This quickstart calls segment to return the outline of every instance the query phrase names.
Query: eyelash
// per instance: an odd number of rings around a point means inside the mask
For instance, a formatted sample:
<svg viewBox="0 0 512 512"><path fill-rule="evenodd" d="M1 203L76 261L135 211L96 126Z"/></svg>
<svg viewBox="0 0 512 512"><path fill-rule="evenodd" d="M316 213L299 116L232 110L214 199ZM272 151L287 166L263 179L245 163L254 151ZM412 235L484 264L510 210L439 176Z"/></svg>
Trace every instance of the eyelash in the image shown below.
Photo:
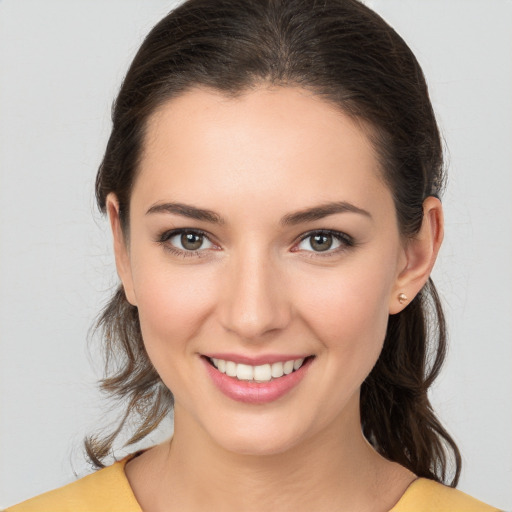
<svg viewBox="0 0 512 512"><path fill-rule="evenodd" d="M210 241L212 243L208 234L202 230L194 229L177 229L175 230L167 231L163 233L158 237L157 242L163 246L166 250L175 255L183 258L194 257L206 257L205 250L198 250L193 251L181 250L167 242L172 238L178 235L187 234L192 234L203 237Z"/></svg>
<svg viewBox="0 0 512 512"><path fill-rule="evenodd" d="M294 246L298 245L309 238L318 235L330 235L342 245L334 250L318 251L304 251L308 257L328 257L345 251L356 246L354 239L345 233L333 230L323 229L310 231L301 236ZM207 232L197 229L177 229L162 233L157 239L157 243L161 244L166 250L175 255L183 258L194 257L203 257L207 256L205 249L187 251L179 249L168 243L170 239L178 235L187 234L192 234L206 238L213 245ZM300 252L297 249L292 252Z"/></svg>
<svg viewBox="0 0 512 512"><path fill-rule="evenodd" d="M305 251L308 257L314 258L319 257L330 257L336 255L356 246L356 244L353 238L345 233L333 230L325 229L318 230L315 230L308 232L301 236L297 245L310 238L317 235L329 235L331 236L340 243L340 247L331 250L329 249L325 251Z"/></svg>

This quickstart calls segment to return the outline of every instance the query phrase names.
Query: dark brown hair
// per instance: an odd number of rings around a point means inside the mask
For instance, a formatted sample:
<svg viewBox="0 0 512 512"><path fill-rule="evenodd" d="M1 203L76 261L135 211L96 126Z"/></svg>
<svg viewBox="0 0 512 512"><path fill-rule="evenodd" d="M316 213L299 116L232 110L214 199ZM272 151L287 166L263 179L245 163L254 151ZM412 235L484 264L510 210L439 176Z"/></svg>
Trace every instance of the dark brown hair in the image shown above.
<svg viewBox="0 0 512 512"><path fill-rule="evenodd" d="M428 196L439 196L443 185L443 160L441 140L422 71L416 59L402 38L378 15L357 0L189 0L161 20L147 36L130 67L113 108L113 128L96 180L96 194L99 207L104 213L108 194L114 191L119 201L121 222L124 230L129 226L129 200L143 146L147 120L163 103L195 86L208 87L228 95L240 94L259 84L300 87L310 90L369 128L368 132L381 161L384 177L393 195L400 229L404 238L413 237L421 227L424 199ZM383 351L361 390L361 421L364 435L380 454L401 464L420 476L456 485L460 472L461 459L457 446L438 420L429 402L428 389L438 374L445 356L446 334L443 312L433 283L430 279L423 289L401 313L390 316ZM129 305L121 286L101 315L98 326L102 330L107 358L107 375L101 384L103 390L126 403L125 413L112 435L87 439L86 448L90 459L99 467L112 449L113 442L126 426L135 424L126 446L134 443L153 431L172 408L172 395L159 378L145 351L136 307Z"/></svg>

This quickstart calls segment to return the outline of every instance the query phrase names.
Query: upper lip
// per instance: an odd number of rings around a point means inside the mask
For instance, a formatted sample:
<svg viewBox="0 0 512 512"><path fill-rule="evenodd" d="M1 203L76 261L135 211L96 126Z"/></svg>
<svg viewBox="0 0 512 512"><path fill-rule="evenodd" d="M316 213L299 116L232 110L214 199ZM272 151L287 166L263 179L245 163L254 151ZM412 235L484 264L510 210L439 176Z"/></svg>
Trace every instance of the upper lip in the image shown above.
<svg viewBox="0 0 512 512"><path fill-rule="evenodd" d="M229 353L209 353L202 356L212 359L219 359L253 366L257 366L265 364L271 364L279 362L284 362L292 360L304 359L312 354L270 354L255 356L247 356L239 354Z"/></svg>

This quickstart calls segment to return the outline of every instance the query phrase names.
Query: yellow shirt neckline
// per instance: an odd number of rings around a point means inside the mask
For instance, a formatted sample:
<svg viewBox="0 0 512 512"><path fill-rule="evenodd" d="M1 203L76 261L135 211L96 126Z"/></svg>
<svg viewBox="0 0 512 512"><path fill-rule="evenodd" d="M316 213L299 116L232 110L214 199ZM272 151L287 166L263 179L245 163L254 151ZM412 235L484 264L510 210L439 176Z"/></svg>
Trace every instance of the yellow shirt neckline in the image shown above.
<svg viewBox="0 0 512 512"><path fill-rule="evenodd" d="M426 478L419 477L412 482L389 512L452 512L460 510L466 512L499 512L498 509L491 507L476 499L460 491ZM133 458L133 456L129 456L113 465L123 481L121 485L128 487L130 494L130 502L127 501L126 506L131 507L125 512L142 512L141 506L137 501L131 488L124 469L127 462Z"/></svg>

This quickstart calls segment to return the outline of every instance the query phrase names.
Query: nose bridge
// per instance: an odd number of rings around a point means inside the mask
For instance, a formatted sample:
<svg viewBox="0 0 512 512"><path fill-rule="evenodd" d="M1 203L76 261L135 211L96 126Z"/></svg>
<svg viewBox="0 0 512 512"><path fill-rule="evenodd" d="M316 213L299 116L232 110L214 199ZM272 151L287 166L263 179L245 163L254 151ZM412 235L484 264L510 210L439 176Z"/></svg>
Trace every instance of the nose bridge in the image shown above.
<svg viewBox="0 0 512 512"><path fill-rule="evenodd" d="M270 251L255 243L248 243L235 253L231 259L228 272L229 276L222 303L222 321L226 329L237 334L244 339L255 339L269 332L284 328L290 319L290 310L286 295L286 288L284 276L280 270L279 262L271 256Z"/></svg>

